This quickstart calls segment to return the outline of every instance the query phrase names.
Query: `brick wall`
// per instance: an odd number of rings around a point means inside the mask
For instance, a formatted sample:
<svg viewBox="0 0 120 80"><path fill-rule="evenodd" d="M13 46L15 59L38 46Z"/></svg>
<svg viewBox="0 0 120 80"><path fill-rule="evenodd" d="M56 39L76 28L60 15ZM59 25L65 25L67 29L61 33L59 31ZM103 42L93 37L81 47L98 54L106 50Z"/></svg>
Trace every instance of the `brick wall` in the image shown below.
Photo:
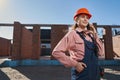
<svg viewBox="0 0 120 80"><path fill-rule="evenodd" d="M32 32L24 27L22 27L22 31L21 42L21 59L31 59L32 53Z"/></svg>
<svg viewBox="0 0 120 80"><path fill-rule="evenodd" d="M109 60L114 58L113 55L113 47L112 42L113 44L112 39L112 31L111 27L105 27L105 35L103 35L104 40L105 52L105 59Z"/></svg>
<svg viewBox="0 0 120 80"><path fill-rule="evenodd" d="M17 60L15 59L20 60L21 56L21 41L22 31L22 27L20 23L18 22L14 22L14 26L13 37L13 43L12 48L11 59L13 60Z"/></svg>
<svg viewBox="0 0 120 80"><path fill-rule="evenodd" d="M41 36L40 31L40 26L37 25L33 27L33 33L32 37L33 35L32 40L33 50L32 55L32 59L39 59L41 54L41 49L40 45L41 43L40 34Z"/></svg>
<svg viewBox="0 0 120 80"><path fill-rule="evenodd" d="M64 36L68 31L68 26L52 26L51 31L51 53L52 51L57 44ZM52 56L51 59L54 59Z"/></svg>
<svg viewBox="0 0 120 80"><path fill-rule="evenodd" d="M0 37L0 56L9 56L10 55L11 47L11 41L7 39L3 38Z"/></svg>
<svg viewBox="0 0 120 80"><path fill-rule="evenodd" d="M33 29L33 32L32 32L26 28L24 27L26 26L24 26L18 22L15 22L14 24L14 28L13 41L12 54L12 58L11 56L12 60L30 59L39 59L40 55L40 28L39 26L35 26Z"/></svg>

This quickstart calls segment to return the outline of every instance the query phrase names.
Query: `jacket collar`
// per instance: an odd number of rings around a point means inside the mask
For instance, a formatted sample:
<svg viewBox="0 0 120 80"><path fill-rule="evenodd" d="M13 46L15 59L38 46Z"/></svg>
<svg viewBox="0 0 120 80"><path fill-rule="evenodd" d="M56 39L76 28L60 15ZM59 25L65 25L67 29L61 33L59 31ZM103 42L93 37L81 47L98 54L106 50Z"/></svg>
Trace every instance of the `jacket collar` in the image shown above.
<svg viewBox="0 0 120 80"><path fill-rule="evenodd" d="M88 30L83 30L80 28L76 28L75 30L79 32L82 32L86 34L89 34L91 32Z"/></svg>

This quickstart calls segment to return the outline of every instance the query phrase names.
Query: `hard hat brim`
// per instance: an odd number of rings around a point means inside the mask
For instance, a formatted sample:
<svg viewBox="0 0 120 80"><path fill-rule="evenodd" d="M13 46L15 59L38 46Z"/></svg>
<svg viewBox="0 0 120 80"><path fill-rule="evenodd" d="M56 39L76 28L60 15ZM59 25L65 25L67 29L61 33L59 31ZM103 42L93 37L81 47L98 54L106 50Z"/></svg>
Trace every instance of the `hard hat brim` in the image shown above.
<svg viewBox="0 0 120 80"><path fill-rule="evenodd" d="M79 14L78 14L74 16L74 20L76 20L76 17L79 15L83 14L88 15L89 19L93 16L92 15L87 13L81 13Z"/></svg>

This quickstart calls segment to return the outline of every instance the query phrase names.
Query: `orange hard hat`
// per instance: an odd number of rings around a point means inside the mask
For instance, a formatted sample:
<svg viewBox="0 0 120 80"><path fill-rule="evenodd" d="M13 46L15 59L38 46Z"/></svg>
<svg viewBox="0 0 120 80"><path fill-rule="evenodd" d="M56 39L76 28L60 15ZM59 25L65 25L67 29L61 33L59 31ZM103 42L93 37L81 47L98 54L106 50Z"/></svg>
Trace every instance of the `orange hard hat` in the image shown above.
<svg viewBox="0 0 120 80"><path fill-rule="evenodd" d="M88 9L84 8L81 8L77 10L74 16L74 20L75 20L77 16L81 14L85 14L88 15L89 19L90 18L93 16L89 13Z"/></svg>

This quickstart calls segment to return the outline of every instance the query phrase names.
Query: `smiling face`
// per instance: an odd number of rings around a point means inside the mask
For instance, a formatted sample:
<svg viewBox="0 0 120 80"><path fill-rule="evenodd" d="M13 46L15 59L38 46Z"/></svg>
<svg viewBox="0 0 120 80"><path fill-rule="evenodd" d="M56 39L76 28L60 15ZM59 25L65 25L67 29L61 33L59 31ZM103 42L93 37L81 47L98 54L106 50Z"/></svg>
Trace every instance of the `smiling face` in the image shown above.
<svg viewBox="0 0 120 80"><path fill-rule="evenodd" d="M80 28L81 26L82 29L86 28L87 24L88 26L89 20L90 19L88 15L84 14L80 14L78 17L77 15L76 22Z"/></svg>

